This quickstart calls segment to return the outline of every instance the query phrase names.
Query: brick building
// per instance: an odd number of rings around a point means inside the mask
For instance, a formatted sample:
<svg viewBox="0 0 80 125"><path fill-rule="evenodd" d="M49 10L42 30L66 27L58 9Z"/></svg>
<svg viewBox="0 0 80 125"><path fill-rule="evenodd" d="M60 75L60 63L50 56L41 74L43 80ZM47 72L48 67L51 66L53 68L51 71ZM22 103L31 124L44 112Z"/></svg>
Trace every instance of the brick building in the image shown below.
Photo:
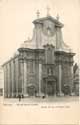
<svg viewBox="0 0 80 125"><path fill-rule="evenodd" d="M8 61L3 64L4 72L4 97L16 97L20 94L24 95L25 97L28 96L36 96L34 95L40 96L45 95L50 96L59 95L61 96L65 94L71 95L73 90L73 57L75 54L71 52L70 48L64 43L61 29L62 29L64 25L59 21L59 17L55 18L49 15L45 16L47 17L39 18L33 21L34 27L33 31L33 35L32 39L29 39L23 43L21 47L18 50L18 54L17 54ZM67 94L66 92L67 90Z"/></svg>

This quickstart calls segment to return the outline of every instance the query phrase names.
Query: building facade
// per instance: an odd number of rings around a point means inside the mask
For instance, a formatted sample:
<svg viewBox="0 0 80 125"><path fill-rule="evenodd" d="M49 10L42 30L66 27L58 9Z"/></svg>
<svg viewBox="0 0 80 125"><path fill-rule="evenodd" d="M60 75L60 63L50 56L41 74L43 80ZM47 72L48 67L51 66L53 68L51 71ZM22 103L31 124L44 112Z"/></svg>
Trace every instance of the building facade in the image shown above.
<svg viewBox="0 0 80 125"><path fill-rule="evenodd" d="M71 52L70 48L64 43L61 29L62 29L64 25L59 21L59 18L53 18L53 17L49 15L43 18L39 18L33 21L34 27L33 32L33 36L31 40L29 39L23 43L21 47L18 50L18 54L17 54L12 58L10 60L3 64L4 72L4 97L18 97L20 94L24 96L24 97L29 96L43 96L41 95L48 96L52 96L57 95L62 96L65 94L71 95L73 91L73 57L75 54Z"/></svg>
<svg viewBox="0 0 80 125"><path fill-rule="evenodd" d="M79 67L77 63L76 63L73 68L74 76L74 89L75 95L79 96Z"/></svg>
<svg viewBox="0 0 80 125"><path fill-rule="evenodd" d="M0 66L0 96L3 96L3 92L4 84L4 75L2 66Z"/></svg>

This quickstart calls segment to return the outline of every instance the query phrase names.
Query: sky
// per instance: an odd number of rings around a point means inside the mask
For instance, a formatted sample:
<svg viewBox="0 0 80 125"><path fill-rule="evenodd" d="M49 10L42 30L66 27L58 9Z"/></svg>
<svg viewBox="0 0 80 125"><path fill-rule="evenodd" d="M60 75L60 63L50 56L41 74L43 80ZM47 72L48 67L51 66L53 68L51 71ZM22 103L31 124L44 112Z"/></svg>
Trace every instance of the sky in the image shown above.
<svg viewBox="0 0 80 125"><path fill-rule="evenodd" d="M0 0L0 65L1 65L7 60L11 57L13 56L16 51L20 46L23 42L25 40L29 37L32 38L34 24L33 26L32 20L36 19L36 13L38 9L40 12L40 17L45 17L47 14L47 6L49 6L50 10L50 15L54 17L56 17L57 13L58 13L60 17L60 21L64 24L63 33L63 38L65 43L69 45L72 49L74 53L76 53L75 59L76 63L78 60L80 49L79 51L80 45L79 41L80 33L80 26L79 22L80 18L80 1L78 0Z"/></svg>

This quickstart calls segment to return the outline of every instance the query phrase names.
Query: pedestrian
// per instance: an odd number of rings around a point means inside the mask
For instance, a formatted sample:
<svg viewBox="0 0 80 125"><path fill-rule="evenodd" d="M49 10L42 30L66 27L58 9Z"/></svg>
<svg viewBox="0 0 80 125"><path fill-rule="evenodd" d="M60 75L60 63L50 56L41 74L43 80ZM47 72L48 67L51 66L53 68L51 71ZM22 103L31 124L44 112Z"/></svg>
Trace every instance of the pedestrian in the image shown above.
<svg viewBox="0 0 80 125"><path fill-rule="evenodd" d="M19 101L21 101L21 95L19 95Z"/></svg>
<svg viewBox="0 0 80 125"><path fill-rule="evenodd" d="M37 90L35 90L35 97L37 97Z"/></svg>

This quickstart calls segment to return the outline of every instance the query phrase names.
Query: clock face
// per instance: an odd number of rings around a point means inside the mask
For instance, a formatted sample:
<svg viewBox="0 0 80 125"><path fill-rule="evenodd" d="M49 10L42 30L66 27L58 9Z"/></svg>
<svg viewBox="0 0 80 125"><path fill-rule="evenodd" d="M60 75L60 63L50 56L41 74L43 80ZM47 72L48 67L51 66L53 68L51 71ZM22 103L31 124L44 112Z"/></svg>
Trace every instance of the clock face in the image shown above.
<svg viewBox="0 0 80 125"><path fill-rule="evenodd" d="M44 22L43 27L43 33L48 36L50 37L54 35L55 33L55 27L54 23L48 20Z"/></svg>

